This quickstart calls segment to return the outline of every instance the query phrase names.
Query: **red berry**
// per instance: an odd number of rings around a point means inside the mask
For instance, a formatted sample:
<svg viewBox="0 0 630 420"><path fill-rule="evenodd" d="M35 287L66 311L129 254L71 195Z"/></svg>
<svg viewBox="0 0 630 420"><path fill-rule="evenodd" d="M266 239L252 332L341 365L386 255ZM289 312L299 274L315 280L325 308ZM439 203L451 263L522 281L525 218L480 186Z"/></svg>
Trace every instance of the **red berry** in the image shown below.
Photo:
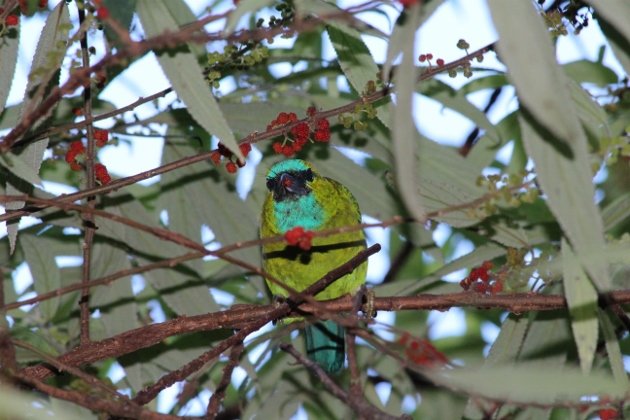
<svg viewBox="0 0 630 420"><path fill-rule="evenodd" d="M105 7L99 7L96 12L97 18L101 20L103 20L108 19L110 15L109 10Z"/></svg>
<svg viewBox="0 0 630 420"><path fill-rule="evenodd" d="M108 185L111 181L111 177L108 172L106 166L100 163L96 163L94 167L95 175L96 179L103 185Z"/></svg>
<svg viewBox="0 0 630 420"><path fill-rule="evenodd" d="M430 53L429 52L426 56L427 60L429 60L433 59L433 55Z"/></svg>
<svg viewBox="0 0 630 420"><path fill-rule="evenodd" d="M490 294L496 294L502 292L503 288L503 284L501 282L497 281L495 281L491 286L490 292L492 293Z"/></svg>
<svg viewBox="0 0 630 420"><path fill-rule="evenodd" d="M426 54L420 54L419 59L420 62L422 62L426 61L427 57Z"/></svg>
<svg viewBox="0 0 630 420"><path fill-rule="evenodd" d="M307 123L303 122L301 122L295 126L291 129L291 133L296 140L301 139L308 139L310 133L310 129Z"/></svg>
<svg viewBox="0 0 630 420"><path fill-rule="evenodd" d="M228 173L232 173L230 174L236 173L237 169L237 165L233 162L232 163L231 161L226 163L226 169Z"/></svg>
<svg viewBox="0 0 630 420"><path fill-rule="evenodd" d="M444 66L445 63L443 59L442 58L438 58L436 61L437 66L442 67L440 66Z"/></svg>
<svg viewBox="0 0 630 420"><path fill-rule="evenodd" d="M107 143L109 134L108 130L97 129L95 130L94 131L94 136L95 142L98 147L102 147Z"/></svg>
<svg viewBox="0 0 630 420"><path fill-rule="evenodd" d="M6 17L5 22L7 26L17 26L19 22L19 17L16 15L10 15Z"/></svg>
<svg viewBox="0 0 630 420"><path fill-rule="evenodd" d="M307 108L307 112L306 110L307 116L311 117L315 115L317 113L317 109L313 106Z"/></svg>
<svg viewBox="0 0 630 420"><path fill-rule="evenodd" d="M83 153L85 150L85 148L82 142L80 141L72 141L74 142L70 143L70 150L74 152L75 152L75 154Z"/></svg>
<svg viewBox="0 0 630 420"><path fill-rule="evenodd" d="M612 408L604 408L606 409L601 409L597 412L601 420L611 420L619 418L619 414L616 409Z"/></svg>
<svg viewBox="0 0 630 420"><path fill-rule="evenodd" d="M325 142L329 141L330 137L330 131L328 130L317 130L314 135L315 140L319 142Z"/></svg>
<svg viewBox="0 0 630 420"><path fill-rule="evenodd" d="M221 160L221 155L218 150L217 152L216 150L211 153L210 158L215 165L219 165L219 164Z"/></svg>
<svg viewBox="0 0 630 420"><path fill-rule="evenodd" d="M275 153L278 154L282 154L283 152L283 147L281 143L280 142L276 142L272 144L272 148Z"/></svg>
<svg viewBox="0 0 630 420"><path fill-rule="evenodd" d="M244 143L239 146L240 150L244 157L247 157L250 152L252 148L251 144L249 143Z"/></svg>
<svg viewBox="0 0 630 420"><path fill-rule="evenodd" d="M300 239L304 233L304 228L300 226L298 226L292 229L291 229L285 233L284 238L288 245L294 246L298 244Z"/></svg>

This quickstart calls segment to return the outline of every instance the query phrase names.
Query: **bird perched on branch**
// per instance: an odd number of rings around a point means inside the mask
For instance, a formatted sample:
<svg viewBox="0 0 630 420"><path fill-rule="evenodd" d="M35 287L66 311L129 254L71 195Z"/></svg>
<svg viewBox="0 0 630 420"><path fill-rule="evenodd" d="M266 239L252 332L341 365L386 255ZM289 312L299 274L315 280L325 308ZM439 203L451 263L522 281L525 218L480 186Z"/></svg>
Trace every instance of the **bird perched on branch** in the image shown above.
<svg viewBox="0 0 630 420"><path fill-rule="evenodd" d="M268 172L266 180L269 192L262 209L261 239L284 234L286 241L262 245L264 270L294 290L302 291L332 270L345 263L366 247L363 230L358 230L321 237L310 237L307 233L360 224L361 216L357 202L349 190L337 181L319 175L310 164L302 160L290 159L275 164ZM305 329L306 347L308 357L329 373L336 373L342 369L345 359L344 328L330 319L309 324ZM340 278L314 297L318 300L328 300L354 293L365 281L368 263L363 263L351 272ZM267 284L273 295L287 297L290 293L280 285L267 280ZM294 232L304 237L295 237Z"/></svg>

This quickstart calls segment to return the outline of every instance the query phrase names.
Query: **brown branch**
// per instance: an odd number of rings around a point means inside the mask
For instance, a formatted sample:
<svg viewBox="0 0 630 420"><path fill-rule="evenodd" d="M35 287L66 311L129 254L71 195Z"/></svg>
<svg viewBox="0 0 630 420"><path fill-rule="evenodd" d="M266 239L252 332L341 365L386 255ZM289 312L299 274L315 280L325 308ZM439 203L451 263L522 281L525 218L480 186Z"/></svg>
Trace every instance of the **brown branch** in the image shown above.
<svg viewBox="0 0 630 420"><path fill-rule="evenodd" d="M243 342L234 345L231 350L229 359L223 370L222 376L220 381L213 393L209 401L206 414L206 419L215 419L220 409L220 406L225 397L225 393L230 383L233 371L238 366L240 357L244 350Z"/></svg>
<svg viewBox="0 0 630 420"><path fill-rule="evenodd" d="M295 358L298 362L306 367L316 375L327 391L350 407L363 419L399 419L400 417L391 416L368 403L362 396L350 395L340 387L337 384L333 379L324 372L322 368L299 352L291 344L281 344L280 348Z"/></svg>
<svg viewBox="0 0 630 420"><path fill-rule="evenodd" d="M129 185L202 161L209 159L215 151L209 151L197 155L186 157L162 166L128 177L117 180L108 184L71 194L59 196L58 200L67 201L75 201L91 195L105 194ZM357 104L361 104L367 102L374 103L388 96L390 92L389 86L369 95L360 98L345 105L325 111L317 112L317 118L329 118L347 112L353 112ZM288 125L259 133L251 133L237 142L241 144L248 143L252 144L277 137L282 135L293 127L303 122L308 122L308 117ZM457 60L435 69L429 69L419 76L419 80L425 80L452 67L456 67L476 56L484 53L493 49L494 44L489 44ZM38 206L34 208L11 211L0 216L0 222L11 220L30 214L48 207L49 206ZM0 143L0 153L3 152L3 143ZM3 142L6 142L12 131Z"/></svg>
<svg viewBox="0 0 630 420"><path fill-rule="evenodd" d="M98 342L93 342L88 345L78 347L59 357L60 362L73 366L93 363L100 360L121 356L159 343L168 337L181 334L230 328L235 329L245 328L260 319L271 320L277 305L240 305L236 308L197 316L181 316L175 319L134 329ZM379 297L374 299L374 310L381 311L424 310L445 310L455 307L467 307L505 310L515 313L522 313L537 311L563 310L567 308L566 301L563 295L544 295L533 293L519 293L487 296L471 292L463 292L443 295L427 294L405 297ZM355 304L349 295L336 300L321 302L300 304L286 316L302 315L324 309L331 312L351 312ZM51 375L51 369L43 364L24 368L23 373L41 379ZM610 299L619 304L630 303L630 289L609 292Z"/></svg>
<svg viewBox="0 0 630 420"><path fill-rule="evenodd" d="M95 377L86 373L75 367L63 363L54 357L37 348L26 342L13 339L12 341L15 346L25 349L37 355L60 372L67 372L81 379L86 383L90 385L94 388L98 388L105 393L117 399L119 398L131 402L125 395L119 393L116 389Z"/></svg>
<svg viewBox="0 0 630 420"><path fill-rule="evenodd" d="M24 374L18 373L16 378L43 393L56 398L61 399L86 408L96 412L104 412L113 415L125 418L140 418L150 420L156 419L157 420L179 420L180 417L173 416L157 413L142 407L130 401L126 402L120 399L112 400L102 398L88 393L61 389Z"/></svg>
<svg viewBox="0 0 630 420"><path fill-rule="evenodd" d="M92 213L86 212L81 214L84 227L84 239L82 245L83 258L82 271L82 284L86 286L90 283L91 277L92 253L95 230L94 218ZM80 314L80 340L81 344L87 344L90 340L90 310L89 306L90 288L84 286L81 291L81 296L79 300ZM96 152L93 127L90 123L87 127L87 150L85 162L85 171L86 175L87 189L91 189L95 187L96 183L95 178L95 154ZM86 69L90 67L87 32L82 30L80 42L82 61L82 68ZM92 117L92 94L91 83L84 84L83 97L84 102L83 109L84 115ZM84 25L86 12L83 5L77 5L78 16L80 26ZM96 206L96 196L87 196L87 206L92 209Z"/></svg>
<svg viewBox="0 0 630 420"><path fill-rule="evenodd" d="M11 339L10 333L6 316L6 310L0 306L0 333L0 383L3 375L10 376L10 373L18 370L18 366L16 358L15 348ZM0 284L0 305L4 305L4 291L5 269L0 266L0 277L3 281Z"/></svg>
<svg viewBox="0 0 630 420"><path fill-rule="evenodd" d="M185 333L230 328L242 330L217 346L213 351L220 350L219 354L229 347L224 347L226 341L230 341L231 345L234 336L238 336L246 329L258 324L262 325L285 316L304 303L315 310L319 309L320 302L310 302L314 296L334 281L351 271L380 249L380 246L373 246L362 251L341 266L326 275L304 291L296 294L279 305L260 306L256 305L243 305L238 308L205 315L190 317L183 316L160 324L154 324L128 331L102 341L78 347L63 355L59 358L62 363L74 366L92 363L105 358L121 356L157 344L170 336ZM159 386L163 386L169 380L185 374L182 379L204 364L203 360L210 360L214 353L208 352L188 365L166 380L159 382ZM38 378L42 379L53 373L48 366L42 364L25 368L23 372Z"/></svg>

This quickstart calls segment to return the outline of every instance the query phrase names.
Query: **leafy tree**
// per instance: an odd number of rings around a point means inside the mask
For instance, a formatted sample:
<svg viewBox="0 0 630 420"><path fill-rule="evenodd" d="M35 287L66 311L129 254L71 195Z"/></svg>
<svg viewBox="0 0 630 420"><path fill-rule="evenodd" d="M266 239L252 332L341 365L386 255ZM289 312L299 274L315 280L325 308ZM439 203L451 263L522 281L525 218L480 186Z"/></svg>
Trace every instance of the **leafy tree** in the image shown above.
<svg viewBox="0 0 630 420"><path fill-rule="evenodd" d="M628 377L623 363L628 352L630 247L629 135L630 129L630 3L621 1L487 1L498 39L490 45L471 45L463 38L453 47L459 57L446 61L435 51L416 51L416 34L445 1L368 1L347 6L328 1L271 1L211 2L196 15L183 0L102 0L58 2L5 0L0 13L0 187L7 233L1 241L0 412L7 417L57 415L66 418L167 418L194 413L211 418L285 418L300 413L311 418L387 418L408 415L419 418L622 418L627 415ZM347 229L388 230L390 269L357 295L321 304L302 294L274 303L266 289L261 268L257 222L266 192L264 171L284 156L302 157L350 189L371 222ZM332 378L305 357L299 329L321 317L342 320L347 330L347 368ZM152 54L168 79L172 86L121 107L104 99L103 90L122 80L140 59ZM417 97L428 98L468 119L477 127L456 148L422 134L426 127L416 127ZM101 154L145 135L163 150L160 166L118 178ZM5 106L15 75L22 28L34 14L47 19L38 41L23 101ZM559 42L596 24L606 39L599 59L559 63L555 53ZM465 334L431 341L428 313L465 307ZM380 250L376 244L332 272L324 281L332 281ZM179 388L172 408L158 410L156 396L175 383ZM387 43L386 60L377 63L365 42L367 36ZM381 32L370 20L393 15L390 32ZM480 331L490 324L501 332L488 344ZM28 266L33 282L20 286L16 272ZM306 317L304 322L270 325L297 312ZM501 98L511 99L513 111L495 113ZM50 185L65 186L72 193L54 194ZM487 99L481 108L471 103L473 94ZM472 245L464 256L455 253L464 241ZM278 64L291 65L290 75L275 71ZM337 57L324 59L328 40ZM435 239L438 228L449 232L445 241ZM497 157L507 144L512 150L507 159ZM19 224L27 215L37 218L29 225ZM241 185L254 171L252 187ZM391 313L388 323L374 315ZM497 58L504 66L486 64Z"/></svg>

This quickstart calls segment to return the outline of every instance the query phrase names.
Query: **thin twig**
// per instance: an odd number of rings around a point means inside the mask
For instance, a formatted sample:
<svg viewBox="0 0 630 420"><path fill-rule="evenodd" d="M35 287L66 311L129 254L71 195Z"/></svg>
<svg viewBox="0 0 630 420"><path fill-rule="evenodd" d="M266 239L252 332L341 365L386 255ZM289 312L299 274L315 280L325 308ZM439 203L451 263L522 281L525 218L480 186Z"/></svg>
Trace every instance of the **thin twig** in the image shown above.
<svg viewBox="0 0 630 420"><path fill-rule="evenodd" d="M84 227L84 239L82 245L83 258L82 271L82 284L85 286L89 284L91 279L91 268L93 243L95 234L95 227L93 214L88 212L81 213ZM95 149L94 129L92 124L87 124L87 150L85 162L86 185L87 189L91 189L95 187ZM81 295L79 300L80 314L80 338L81 344L87 344L90 340L90 314L89 303L90 291L89 287L84 287L81 291ZM84 102L83 107L84 115L92 117L92 94L91 83L84 84L83 97ZM90 67L87 32L83 31L80 41L83 68L86 69ZM83 26L85 19L85 10L84 5L77 4L78 16L80 25ZM96 197L92 195L87 197L87 207L93 209L96 204Z"/></svg>
<svg viewBox="0 0 630 420"><path fill-rule="evenodd" d="M218 414L221 404L225 397L225 393L230 383L233 371L238 366L240 357L244 350L243 342L241 342L233 346L231 350L229 359L223 370L223 373L221 379L209 401L206 414L206 419L214 419Z"/></svg>
<svg viewBox="0 0 630 420"><path fill-rule="evenodd" d="M316 375L327 391L337 398L351 407L361 418L370 419L398 419L401 417L395 417L383 412L370 404L360 396L350 395L340 387L337 384L333 379L324 372L322 368L299 352L291 344L281 344L280 348L295 358L298 362L306 367Z"/></svg>

